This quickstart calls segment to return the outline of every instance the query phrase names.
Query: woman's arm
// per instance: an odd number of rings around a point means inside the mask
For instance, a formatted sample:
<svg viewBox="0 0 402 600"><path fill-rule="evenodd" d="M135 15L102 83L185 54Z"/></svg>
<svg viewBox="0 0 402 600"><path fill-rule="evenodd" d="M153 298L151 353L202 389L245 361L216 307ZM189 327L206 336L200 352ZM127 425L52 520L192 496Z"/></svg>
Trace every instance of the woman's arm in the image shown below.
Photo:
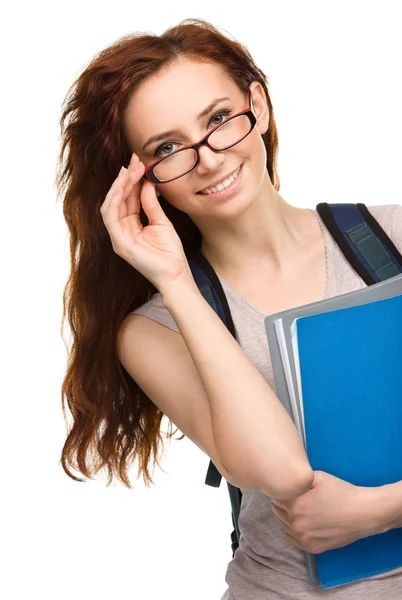
<svg viewBox="0 0 402 600"><path fill-rule="evenodd" d="M213 434L217 451L223 463L232 474L250 482L250 489L259 490L269 496L279 499L293 499L310 490L314 475L295 425L267 382L195 286L181 281L170 283L167 290L161 291L163 302L175 320L194 362L207 394L210 405Z"/></svg>

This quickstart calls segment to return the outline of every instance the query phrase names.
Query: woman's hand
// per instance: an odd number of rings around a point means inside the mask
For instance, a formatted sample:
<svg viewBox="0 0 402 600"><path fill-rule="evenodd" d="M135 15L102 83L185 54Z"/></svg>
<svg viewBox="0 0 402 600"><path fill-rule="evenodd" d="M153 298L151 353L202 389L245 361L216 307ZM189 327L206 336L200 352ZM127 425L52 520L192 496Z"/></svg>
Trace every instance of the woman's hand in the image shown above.
<svg viewBox="0 0 402 600"><path fill-rule="evenodd" d="M174 281L181 279L195 285L184 251L181 241L171 222L164 213L157 198L154 184L145 179L141 181L145 169L144 165L134 153L127 170L123 167L106 196L100 210L105 225L111 238L113 250L149 280L161 293ZM145 227L140 222L140 201L149 220L149 225Z"/></svg>
<svg viewBox="0 0 402 600"><path fill-rule="evenodd" d="M272 511L279 520L286 533L285 537L289 543L302 550L316 554L350 544L359 539L386 531L381 516L383 508L378 500L377 488L373 488L356 486L323 471L314 471L314 480L311 489L306 493L291 501L287 501L272 499Z"/></svg>

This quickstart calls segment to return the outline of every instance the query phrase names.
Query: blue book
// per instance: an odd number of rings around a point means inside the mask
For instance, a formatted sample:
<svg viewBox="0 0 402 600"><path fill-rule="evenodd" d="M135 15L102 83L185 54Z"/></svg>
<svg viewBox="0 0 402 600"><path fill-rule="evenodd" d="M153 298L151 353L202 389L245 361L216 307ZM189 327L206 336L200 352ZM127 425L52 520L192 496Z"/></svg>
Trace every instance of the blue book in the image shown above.
<svg viewBox="0 0 402 600"><path fill-rule="evenodd" d="M402 294L368 303L297 318L291 327L291 332L307 456L313 470L321 470L359 486L380 486L402 480L402 328ZM402 566L402 527L384 533L361 539L351 544L315 555L320 583L325 588L338 586L392 570Z"/></svg>

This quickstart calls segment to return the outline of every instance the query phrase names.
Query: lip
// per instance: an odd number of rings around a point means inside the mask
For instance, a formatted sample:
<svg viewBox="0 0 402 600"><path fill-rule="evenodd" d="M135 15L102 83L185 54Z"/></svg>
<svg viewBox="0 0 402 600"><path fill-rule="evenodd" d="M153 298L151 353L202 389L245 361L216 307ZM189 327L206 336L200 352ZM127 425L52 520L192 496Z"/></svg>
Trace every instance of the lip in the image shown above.
<svg viewBox="0 0 402 600"><path fill-rule="evenodd" d="M199 195L203 198L208 199L223 199L233 194L237 190L240 185L242 180L243 170L243 162L239 169L240 170L235 180L231 184L228 188L224 188L223 190L211 193L212 194L203 194L197 191L197 195Z"/></svg>
<svg viewBox="0 0 402 600"><path fill-rule="evenodd" d="M237 168L230 172L225 176L221 179L216 182L202 188L203 189L197 192L197 193L201 193L203 190L208 189L212 187L214 187L226 180L229 177L236 171L238 167Z"/></svg>

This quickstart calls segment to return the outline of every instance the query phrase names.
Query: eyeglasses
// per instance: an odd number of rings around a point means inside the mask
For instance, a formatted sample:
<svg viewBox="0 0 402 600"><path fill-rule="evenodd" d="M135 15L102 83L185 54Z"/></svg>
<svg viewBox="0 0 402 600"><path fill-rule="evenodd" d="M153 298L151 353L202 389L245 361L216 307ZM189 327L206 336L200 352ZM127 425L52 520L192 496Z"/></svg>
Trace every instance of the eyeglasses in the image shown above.
<svg viewBox="0 0 402 600"><path fill-rule="evenodd" d="M155 162L145 169L143 176L153 183L167 183L183 176L195 168L200 163L199 148L204 144L214 151L224 151L237 144L245 138L251 132L255 125L257 120L252 110L254 107L252 103L251 92L249 89L248 96L248 108L234 115L216 127L209 133L201 139L198 143L186 146Z"/></svg>

